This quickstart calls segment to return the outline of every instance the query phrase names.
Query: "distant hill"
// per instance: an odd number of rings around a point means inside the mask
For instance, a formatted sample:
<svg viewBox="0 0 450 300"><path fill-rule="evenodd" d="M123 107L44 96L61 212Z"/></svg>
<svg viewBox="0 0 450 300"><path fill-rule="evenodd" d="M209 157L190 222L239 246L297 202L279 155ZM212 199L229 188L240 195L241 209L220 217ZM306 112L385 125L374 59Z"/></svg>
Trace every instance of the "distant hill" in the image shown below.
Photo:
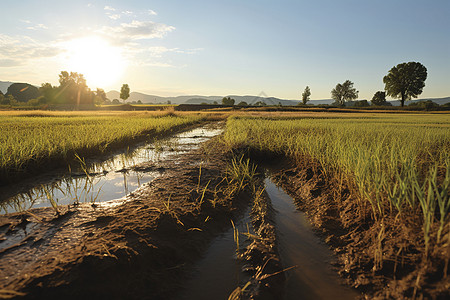
<svg viewBox="0 0 450 300"><path fill-rule="evenodd" d="M126 101L136 101L140 100L144 103L150 103L154 104L161 103L168 103L169 100L173 104L199 104L203 103L212 104L216 100L220 105L223 96L208 96L194 95L171 97L163 97L136 92L132 92L129 99ZM258 102L263 102L269 105L274 105L293 106L298 104L301 100L289 100L272 97L266 97L247 95L243 96L235 95L229 95L225 96L235 99L235 105L243 101L251 105L252 105ZM430 98L418 99L406 102L407 105L412 102L431 100L440 105L450 102L450 97L443 98ZM307 103L310 105L329 105L333 103L334 99L322 99L320 100L311 100ZM120 99L120 93L117 91L111 91L107 93L107 97L111 100L116 99ZM400 106L400 101L395 100L393 101L388 101L394 106Z"/></svg>
<svg viewBox="0 0 450 300"><path fill-rule="evenodd" d="M15 82L4 81L0 81L0 91L4 94L6 94L7 90L10 85L14 83Z"/></svg>
<svg viewBox="0 0 450 300"><path fill-rule="evenodd" d="M430 100L440 105L442 105L450 102L450 97L446 97L442 98L428 98L416 99L408 101L405 102L405 106L410 105L408 104L418 102L422 101L426 101ZM393 101L388 101L394 106L399 106L401 105L401 101L399 100L395 100Z"/></svg>
<svg viewBox="0 0 450 300"><path fill-rule="evenodd" d="M141 100L144 103L158 104L159 103L168 103L169 100L173 104L181 104L185 103L190 99L194 98L198 99L201 98L207 103L223 99L219 96L207 96L209 97L201 96L195 96L197 95L189 96L165 97L158 96L154 95L150 95L142 93L136 92L130 92L130 96L127 100L127 102L137 101ZM121 100L120 97L120 92L116 91L110 91L106 93L108 99L112 100L115 99ZM197 103L196 101L192 103Z"/></svg>
<svg viewBox="0 0 450 300"><path fill-rule="evenodd" d="M215 101L218 103L221 101L219 100L211 100L203 98L192 98L185 101L186 104L200 104L205 103L210 104L214 104Z"/></svg>
<svg viewBox="0 0 450 300"><path fill-rule="evenodd" d="M331 99L324 99L320 100L311 100L308 102L307 102L308 104L319 105L328 105L332 104L335 100Z"/></svg>
<svg viewBox="0 0 450 300"><path fill-rule="evenodd" d="M135 92L132 92L126 102L132 101L136 101L140 100L144 103L150 103L154 104L159 103L168 103L169 100L173 104L197 104L206 103L211 104L216 100L220 105L222 98L225 96L209 96L193 95L170 97L163 97ZM226 96L235 99L235 103L237 104L243 101L247 102L249 104L254 104L260 101L265 103L268 105L277 105L280 103L283 105L295 105L300 101L280 99L273 97L246 96L230 95ZM110 91L106 93L107 97L111 100L116 99L120 99L120 93L117 91Z"/></svg>

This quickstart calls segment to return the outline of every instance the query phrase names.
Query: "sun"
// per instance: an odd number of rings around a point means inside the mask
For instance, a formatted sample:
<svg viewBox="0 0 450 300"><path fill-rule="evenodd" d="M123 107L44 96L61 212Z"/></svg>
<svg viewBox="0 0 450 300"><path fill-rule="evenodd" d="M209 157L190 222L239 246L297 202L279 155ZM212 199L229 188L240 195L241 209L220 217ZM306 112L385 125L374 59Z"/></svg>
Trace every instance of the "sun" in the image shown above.
<svg viewBox="0 0 450 300"><path fill-rule="evenodd" d="M126 63L120 48L112 46L108 42L101 38L92 36L71 40L65 44L66 51L65 64L67 71L76 72L83 74L89 87L94 88L104 88L109 86L118 81L122 76L126 66Z"/></svg>

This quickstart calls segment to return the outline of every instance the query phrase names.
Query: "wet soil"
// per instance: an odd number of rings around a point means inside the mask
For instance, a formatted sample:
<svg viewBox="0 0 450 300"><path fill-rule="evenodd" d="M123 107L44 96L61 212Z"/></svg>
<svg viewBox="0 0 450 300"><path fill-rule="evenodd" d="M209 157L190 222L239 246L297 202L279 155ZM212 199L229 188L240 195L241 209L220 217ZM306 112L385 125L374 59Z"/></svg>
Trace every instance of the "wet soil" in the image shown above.
<svg viewBox="0 0 450 300"><path fill-rule="evenodd" d="M82 298L97 299L165 299L173 297L185 281L187 272L194 261L200 257L211 239L231 227L230 221L248 205L249 196L245 190L231 195L223 178L228 158L222 150L210 144L198 150L180 155L177 159L162 163L165 173L123 199L96 204L65 205L58 208L58 213L51 208L36 208L24 213L16 213L0 216L0 296L29 299L78 299Z"/></svg>
<svg viewBox="0 0 450 300"><path fill-rule="evenodd" d="M91 156L85 160L84 169L80 169L80 163L71 167L67 172L57 171L47 172L16 184L0 187L0 214L23 211L33 208L52 206L50 199L54 200L57 205L77 203L97 203L126 196L131 192L162 174L165 169L160 165L167 160L171 160L177 155L197 149L202 143L219 134L223 131L223 123L210 123L193 129L188 128L170 137L161 138L157 140L151 138L145 142L139 143L122 149L109 156Z"/></svg>
<svg viewBox="0 0 450 300"><path fill-rule="evenodd" d="M283 261L283 254L288 248L277 234L277 226L282 226L270 201L270 194L263 190L263 177L256 185L256 190L246 189L236 194L231 193L224 174L230 157L218 143L209 142L198 150L183 154L162 164L163 174L124 198L103 203L60 206L57 212L51 208L37 208L24 213L16 213L0 216L0 296L21 299L81 299L179 299L180 291L193 284L188 279L213 239L231 229L230 219L237 221L253 199L250 218L255 232L249 238L249 244L238 256L248 277L239 278L241 282L229 299L279 299L286 296L286 285L292 277L289 262ZM337 260L332 262L339 275L365 299L449 299L450 281L447 268L450 240L446 239L424 259L420 221L412 215L399 220L395 216L375 221L370 218L370 208L358 204L357 192L350 184L339 182L325 175L317 163L306 156L295 161L264 154L261 159L273 162L275 170L273 176L274 181L293 197L297 208L305 212L315 232L336 254ZM313 290L309 295L318 295L322 286L310 282ZM308 274L306 281L311 280L314 274ZM304 258L325 260L318 252L319 258ZM450 236L446 228L443 236Z"/></svg>
<svg viewBox="0 0 450 300"><path fill-rule="evenodd" d="M347 283L358 291L363 299L450 299L450 275L447 267L450 256L450 238L449 227L445 231L443 241L439 244L433 244L428 257L424 256L424 243L420 217L420 213L405 215L401 218L387 214L383 220L373 220L371 216L370 205L361 205L356 188L346 181L341 182L323 173L318 163L306 156L292 160L278 160L277 172L274 177L275 181L295 199L297 207L306 213L315 230L336 254L339 260L334 265Z"/></svg>

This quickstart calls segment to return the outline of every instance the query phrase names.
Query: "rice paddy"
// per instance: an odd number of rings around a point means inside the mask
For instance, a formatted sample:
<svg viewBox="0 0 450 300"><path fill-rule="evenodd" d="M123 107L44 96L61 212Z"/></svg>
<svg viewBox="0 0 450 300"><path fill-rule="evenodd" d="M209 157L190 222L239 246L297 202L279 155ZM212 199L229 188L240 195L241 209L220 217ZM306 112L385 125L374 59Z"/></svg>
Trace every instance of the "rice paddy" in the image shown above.
<svg viewBox="0 0 450 300"><path fill-rule="evenodd" d="M450 117L446 115L387 115L341 118L311 118L291 119L235 117L228 120L224 141L230 148L249 148L256 151L277 153L299 160L306 155L317 161L327 175L356 188L361 206L368 204L372 207L372 219L381 221L386 215L393 214L402 218L406 213L421 214L426 253L428 253L431 241L436 244L442 243L442 233L445 227L449 225L450 151Z"/></svg>
<svg viewBox="0 0 450 300"><path fill-rule="evenodd" d="M103 153L113 146L122 145L142 136L155 136L175 129L202 121L205 117L197 114L191 115L176 116L172 114L156 113L116 113L112 114L72 113L47 114L43 113L19 115L7 113L0 114L0 165L0 178L8 178L12 174L26 171L31 167L40 166L45 162L58 160L63 161L72 160L75 154L81 155L86 154Z"/></svg>
<svg viewBox="0 0 450 300"><path fill-rule="evenodd" d="M160 176L135 190L122 204L107 209L99 214L95 205L61 205L52 202L55 216L49 217L51 208L3 215L5 233L14 236L16 226L35 218L63 222L66 217L86 224L87 228L96 228L80 240L99 253L95 266L106 256L121 261L132 261L133 254L160 265L171 279L187 257L199 255L199 247L217 230L237 223L229 220L237 210L251 211L253 234L233 230L237 251L233 254L244 263L252 261L247 267L251 278L243 282L234 290L238 299L267 286L282 290L284 273L296 267L283 264L278 253L288 249L276 240L283 222L294 228L293 232L303 232L285 214L272 207L264 176L270 176L273 182L283 187L295 202L289 208L294 218L297 212L292 207L305 211L314 226L324 234L324 240L337 255L339 273L361 297L437 297L448 295L448 265L450 249L450 114L419 114L319 112L274 112L178 113L167 111L153 113L137 112L0 113L0 127L3 133L0 137L0 175L7 179L17 173L54 168L46 163L54 160L64 164L78 158L78 164L94 154L104 155L113 148L130 146L143 138L152 141L158 136L188 126L210 120L228 117L223 134L194 151L176 156L173 161L158 165L150 159L141 170L161 170ZM71 254L60 257L77 260L85 255L62 245L57 249ZM119 252L118 240L131 247L132 251ZM140 276L137 265L130 265L129 274ZM7 249L10 261L16 262L15 250ZM315 281L317 291L325 289L320 277ZM69 235L73 232L63 226L54 229ZM136 235L140 243L131 244L127 239ZM152 146L157 152L162 146L156 140ZM159 284L164 281L159 275L151 280ZM99 239L109 242L108 247L97 244ZM93 290L103 292L102 287L92 285ZM36 276L41 276L40 271L26 271ZM298 266L300 274L307 274L306 269ZM159 273L149 268L144 274ZM146 251L153 254L148 256L137 254ZM300 239L298 245L309 243ZM25 242L16 247L28 247ZM66 268L70 278L71 267Z"/></svg>

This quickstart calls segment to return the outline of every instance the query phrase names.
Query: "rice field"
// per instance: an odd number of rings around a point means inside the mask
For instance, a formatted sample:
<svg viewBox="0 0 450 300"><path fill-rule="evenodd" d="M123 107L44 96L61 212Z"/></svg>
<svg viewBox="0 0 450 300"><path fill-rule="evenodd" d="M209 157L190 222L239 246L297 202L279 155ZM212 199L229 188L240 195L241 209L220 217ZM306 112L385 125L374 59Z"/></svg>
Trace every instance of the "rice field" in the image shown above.
<svg viewBox="0 0 450 300"><path fill-rule="evenodd" d="M11 112L0 113L0 116L0 177L6 178L12 173L27 171L28 167L38 165L42 162L54 159L63 161L73 159L74 153L81 154L103 153L112 146L127 142L144 135L153 136L205 120L205 116L191 114L175 115L171 113L139 113L131 112L99 113L34 113L22 114Z"/></svg>
<svg viewBox="0 0 450 300"><path fill-rule="evenodd" d="M422 217L424 237L427 252L431 237L439 244L444 228L449 225L450 151L450 115L406 115L380 114L345 118L268 118L234 117L229 119L223 141L231 148L247 147L257 151L277 153L296 159L307 156L320 163L321 168L326 174L356 187L362 205L370 204L373 220L380 220L389 214L397 214L400 218L407 212L419 212ZM431 228L437 228L433 233Z"/></svg>

